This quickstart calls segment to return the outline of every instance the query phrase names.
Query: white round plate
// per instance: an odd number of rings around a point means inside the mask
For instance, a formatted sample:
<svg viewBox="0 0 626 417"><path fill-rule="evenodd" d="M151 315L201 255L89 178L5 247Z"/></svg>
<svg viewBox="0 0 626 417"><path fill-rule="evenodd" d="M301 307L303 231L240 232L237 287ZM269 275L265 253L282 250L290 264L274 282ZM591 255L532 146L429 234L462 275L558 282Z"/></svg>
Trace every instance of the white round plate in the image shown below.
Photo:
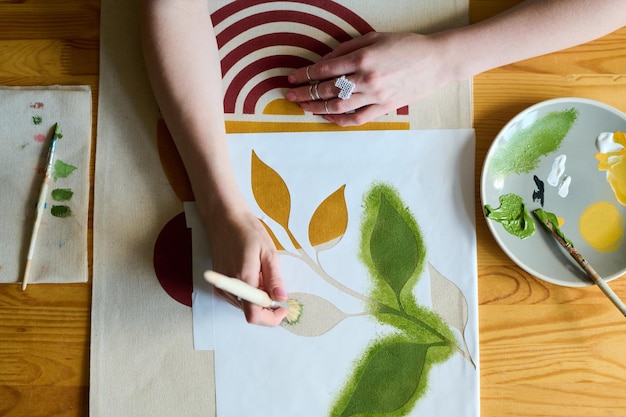
<svg viewBox="0 0 626 417"><path fill-rule="evenodd" d="M486 204L496 208L500 206L499 197L511 193L521 196L529 213L538 208L542 208L564 220L561 229L592 267L607 281L626 273L626 238L615 250L595 249L581 236L580 217L593 203L606 202L612 205L623 222L626 217L626 207L619 202L607 179L607 172L598 169L596 138L601 132L626 131L626 115L618 110L600 102L578 98L561 98L541 102L525 110L513 118L499 133L492 144L486 157L481 176L481 196L483 212ZM519 266L536 277L555 284L573 287L587 286L593 283L575 262L542 227L533 217L536 229L533 235L523 240L507 232L501 224L487 218L488 227L501 248ZM550 114L572 114L571 108L576 115L575 122L565 136L558 149L539 158L535 168L528 172L503 174L502 161L510 156L511 160L520 158L511 154L509 143L513 143L530 128L536 128L538 123L544 123L544 128L551 129L543 117ZM558 196L558 186L549 185L547 178L551 171L555 160L560 155L566 155L564 175L572 178L567 197ZM544 183L544 206L534 193L540 189L535 181L535 176ZM624 235L623 225L617 234Z"/></svg>

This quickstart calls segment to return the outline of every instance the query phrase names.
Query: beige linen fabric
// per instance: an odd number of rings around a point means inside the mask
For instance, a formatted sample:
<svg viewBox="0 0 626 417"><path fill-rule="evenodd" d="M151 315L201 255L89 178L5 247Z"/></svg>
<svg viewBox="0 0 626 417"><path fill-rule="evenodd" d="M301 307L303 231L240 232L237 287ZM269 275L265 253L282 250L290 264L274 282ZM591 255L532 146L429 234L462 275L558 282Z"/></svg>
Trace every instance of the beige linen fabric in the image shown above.
<svg viewBox="0 0 626 417"><path fill-rule="evenodd" d="M54 175L50 183L29 277L29 284L46 283L85 282L88 277L87 229L89 201L89 170L91 139L91 90L85 86L52 86L48 87L0 87L0 214L0 283L15 283L22 280L37 209L37 204L44 177L47 154L54 126L57 122L63 135L57 142L54 159L77 168L66 176ZM63 217L54 216L52 209L54 205L67 207L72 214ZM71 190L71 197L64 201L55 201L52 197L57 195L54 190Z"/></svg>

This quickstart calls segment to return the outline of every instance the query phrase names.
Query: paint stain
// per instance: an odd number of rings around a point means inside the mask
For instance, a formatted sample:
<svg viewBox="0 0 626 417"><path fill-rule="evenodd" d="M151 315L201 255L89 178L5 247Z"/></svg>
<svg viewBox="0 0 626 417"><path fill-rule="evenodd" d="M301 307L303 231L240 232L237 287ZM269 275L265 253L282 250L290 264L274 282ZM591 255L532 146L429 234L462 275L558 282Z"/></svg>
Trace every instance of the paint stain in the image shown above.
<svg viewBox="0 0 626 417"><path fill-rule="evenodd" d="M51 208L51 214L56 217L61 218L66 218L71 216L72 214L70 207L63 205L53 205Z"/></svg>
<svg viewBox="0 0 626 417"><path fill-rule="evenodd" d="M584 210L579 219L579 227L580 233L583 238L588 244L599 252L612 252L618 249L623 242L624 236L625 219L615 206L608 202L601 201L592 204Z"/></svg>
<svg viewBox="0 0 626 417"><path fill-rule="evenodd" d="M532 197L534 202L540 202L541 207L545 206L544 205L545 197L545 189L544 182L535 175L534 174L533 179L537 188L537 189L533 191Z"/></svg>
<svg viewBox="0 0 626 417"><path fill-rule="evenodd" d="M68 201L71 199L73 195L73 191L70 189L62 189L58 188L60 189L54 189L51 193L52 199L59 202Z"/></svg>
<svg viewBox="0 0 626 417"><path fill-rule="evenodd" d="M39 125L41 124L43 120L41 116L37 115L36 115L32 117L32 123L35 125Z"/></svg>
<svg viewBox="0 0 626 417"><path fill-rule="evenodd" d="M549 113L537 120L530 126L513 131L511 138L496 150L491 160L492 172L498 177L503 178L513 173L520 174L530 172L538 167L540 158L557 150L577 119L579 113L574 107L567 110Z"/></svg>
<svg viewBox="0 0 626 417"><path fill-rule="evenodd" d="M626 133L622 132L615 132L613 136L614 149L603 152L601 148L595 156L598 161L598 170L605 171L607 180L620 204L626 205Z"/></svg>
<svg viewBox="0 0 626 417"><path fill-rule="evenodd" d="M33 102L35 103L31 103L29 107L33 108L34 109L40 109L44 107L44 103L40 102Z"/></svg>
<svg viewBox="0 0 626 417"><path fill-rule="evenodd" d="M21 145L20 145L18 149L20 150L20 151L25 149L26 148L31 144L29 143L25 143Z"/></svg>
<svg viewBox="0 0 626 417"><path fill-rule="evenodd" d="M55 181L59 178L67 178L71 173L77 169L78 168L74 166L66 163L58 159L55 162L54 175L54 177L53 175Z"/></svg>
<svg viewBox="0 0 626 417"><path fill-rule="evenodd" d="M46 136L42 134L38 134L34 136L35 141L42 143L45 142L46 138Z"/></svg>
<svg viewBox="0 0 626 417"><path fill-rule="evenodd" d="M535 224L532 217L528 211L521 197L515 194L507 194L499 196L500 207L496 208L489 205L484 206L485 215L489 219L501 223L505 230L509 233L521 239L529 238L535 231Z"/></svg>

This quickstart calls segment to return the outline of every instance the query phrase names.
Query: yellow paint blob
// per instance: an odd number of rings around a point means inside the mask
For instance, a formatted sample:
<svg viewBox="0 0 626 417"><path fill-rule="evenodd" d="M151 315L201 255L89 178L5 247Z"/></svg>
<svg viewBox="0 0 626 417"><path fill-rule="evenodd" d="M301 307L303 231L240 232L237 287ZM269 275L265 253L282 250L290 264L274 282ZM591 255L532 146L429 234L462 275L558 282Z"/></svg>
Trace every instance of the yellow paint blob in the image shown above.
<svg viewBox="0 0 626 417"><path fill-rule="evenodd" d="M585 209L579 220L579 225L580 233L583 238L588 244L599 252L611 252L616 250L621 246L624 236L624 218L614 205L608 202L596 202Z"/></svg>
<svg viewBox="0 0 626 417"><path fill-rule="evenodd" d="M626 134L622 132L616 131L614 135L613 141L624 146L620 150L606 153L601 152L596 154L596 159L599 159L598 169L607 172L607 181L613 189L616 198L622 205L626 205Z"/></svg>

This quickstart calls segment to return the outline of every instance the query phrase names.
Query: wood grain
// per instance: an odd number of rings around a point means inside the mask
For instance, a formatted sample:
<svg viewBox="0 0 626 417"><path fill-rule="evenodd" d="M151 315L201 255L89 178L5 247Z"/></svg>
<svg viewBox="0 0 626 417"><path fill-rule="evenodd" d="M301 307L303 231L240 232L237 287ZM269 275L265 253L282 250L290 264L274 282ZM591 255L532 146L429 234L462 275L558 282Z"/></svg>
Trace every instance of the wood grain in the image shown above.
<svg viewBox="0 0 626 417"><path fill-rule="evenodd" d="M482 217L477 185L476 192L480 325L481 415L485 417L551 416L555 417L626 416L626 321L597 288L563 288L538 280L523 271L507 258L492 238ZM89 353L91 284L49 285L31 285L25 294L16 285L0 285L0 416L88 416ZM476 183L487 150L500 129L517 113L542 100L566 96L578 96L603 101L626 112L626 28L585 45L497 69L477 76L474 81L474 122L477 139L476 162ZM0 0L0 85L88 84L94 92L94 145L98 88L99 26L100 1L95 0ZM476 23L521 2L517 0L470 0L470 20ZM611 286L620 297L626 300L626 279L612 281Z"/></svg>

